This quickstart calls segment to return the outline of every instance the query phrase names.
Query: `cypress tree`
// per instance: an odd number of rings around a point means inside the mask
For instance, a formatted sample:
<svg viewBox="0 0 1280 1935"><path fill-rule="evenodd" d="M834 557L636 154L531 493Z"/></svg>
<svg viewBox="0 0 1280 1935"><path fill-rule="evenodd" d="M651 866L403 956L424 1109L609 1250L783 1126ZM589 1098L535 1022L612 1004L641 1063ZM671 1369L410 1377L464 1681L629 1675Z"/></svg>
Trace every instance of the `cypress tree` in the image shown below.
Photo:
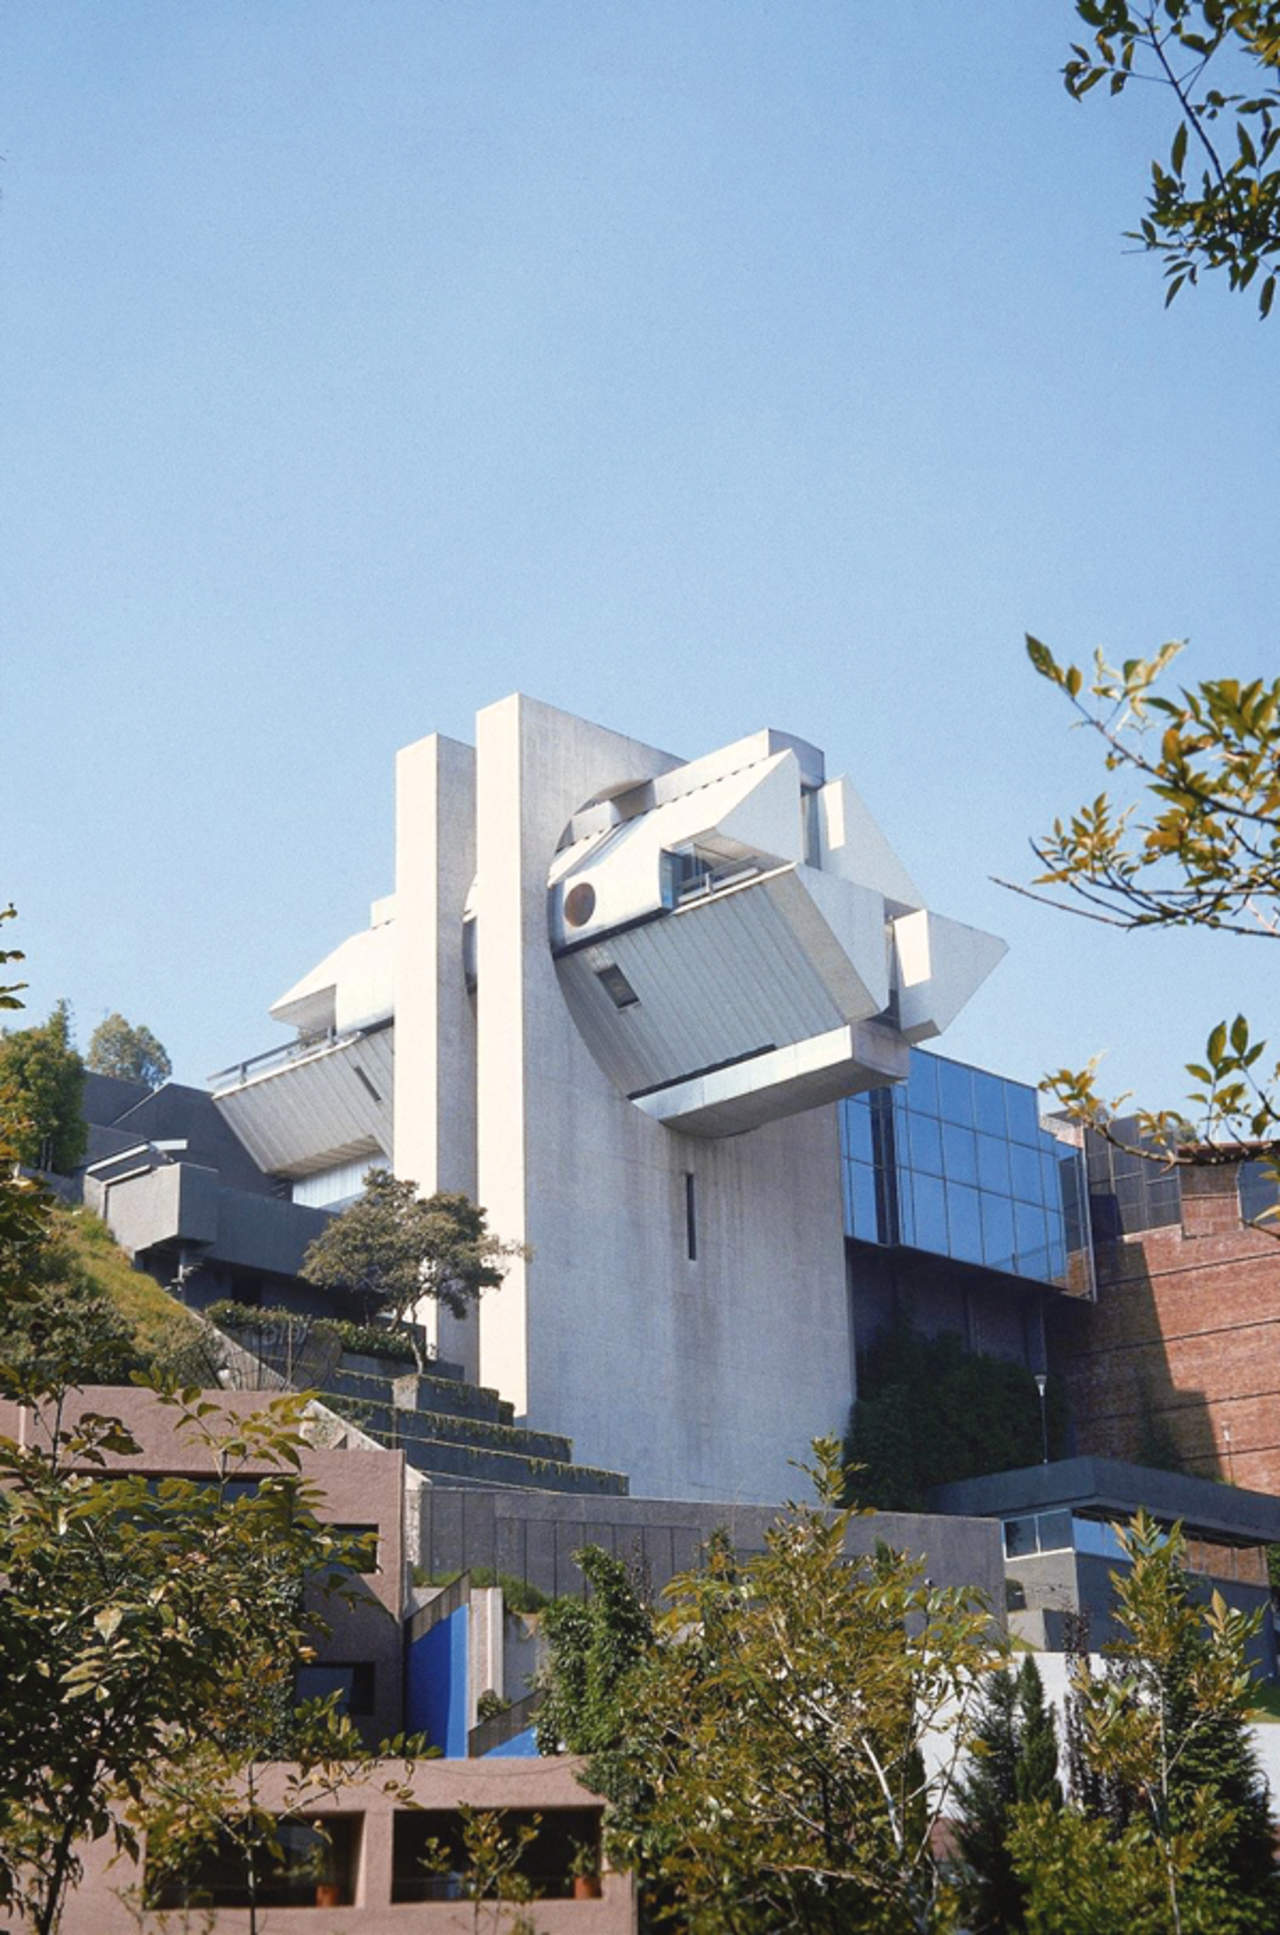
<svg viewBox="0 0 1280 1935"><path fill-rule="evenodd" d="M990 1675L978 1709L969 1772L955 1787L959 1809L955 1835L966 1869L962 1888L969 1924L977 1935L1022 1927L1022 1892L1006 1848L1009 1809L1015 1800L1018 1762L1017 1681L1007 1669Z"/></svg>
<svg viewBox="0 0 1280 1935"><path fill-rule="evenodd" d="M1062 1791L1058 1776L1058 1749L1056 1719L1053 1709L1046 1701L1041 1677L1033 1656L1027 1655L1017 1679L1018 1736L1014 1777L1015 1797L1018 1801L1048 1801L1056 1808L1062 1805Z"/></svg>
<svg viewBox="0 0 1280 1935"><path fill-rule="evenodd" d="M1044 1697L1043 1683L1033 1657L1028 1655L1016 1676L1007 1669L992 1675L985 1690L975 1732L975 1752L967 1777L956 1786L961 1812L956 1824L957 1841L967 1869L961 1886L968 1925L975 1935L1002 1935L1025 1929L1025 1892L1015 1873L1008 1847L1011 1807L1022 1801L1049 1802L1056 1810L1063 1802L1057 1771L1056 1717Z"/></svg>

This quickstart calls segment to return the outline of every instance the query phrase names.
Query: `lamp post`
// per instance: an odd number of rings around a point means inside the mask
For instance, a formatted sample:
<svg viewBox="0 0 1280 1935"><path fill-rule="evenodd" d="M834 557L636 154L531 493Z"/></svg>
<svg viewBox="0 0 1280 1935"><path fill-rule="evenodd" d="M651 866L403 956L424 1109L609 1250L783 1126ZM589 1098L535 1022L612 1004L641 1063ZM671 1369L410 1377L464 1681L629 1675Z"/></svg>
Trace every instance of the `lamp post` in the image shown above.
<svg viewBox="0 0 1280 1935"><path fill-rule="evenodd" d="M1050 1461L1047 1422L1046 1394L1047 1384L1047 1376L1043 1373L1036 1373L1035 1378L1039 1399L1041 1417L1043 1454L1042 1461L1046 1466Z"/></svg>

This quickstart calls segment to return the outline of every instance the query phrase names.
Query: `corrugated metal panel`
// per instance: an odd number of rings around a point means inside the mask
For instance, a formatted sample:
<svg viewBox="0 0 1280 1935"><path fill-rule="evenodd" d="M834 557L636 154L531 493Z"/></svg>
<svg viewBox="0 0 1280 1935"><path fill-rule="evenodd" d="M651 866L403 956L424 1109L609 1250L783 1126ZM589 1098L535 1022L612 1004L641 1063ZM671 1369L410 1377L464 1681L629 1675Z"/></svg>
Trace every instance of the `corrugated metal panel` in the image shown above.
<svg viewBox="0 0 1280 1935"><path fill-rule="evenodd" d="M604 940L599 945L559 959L557 967L574 1015L593 1053L625 1093L650 1087L767 1047L780 1047L823 1034L851 1019L789 917L789 900L797 895L812 915L812 903L789 869ZM603 958L617 964L636 993L637 1003L618 1010L594 971Z"/></svg>
<svg viewBox="0 0 1280 1935"><path fill-rule="evenodd" d="M363 1191L365 1174L375 1159L371 1154L295 1179L292 1197L294 1204L322 1208L340 1207L360 1196Z"/></svg>
<svg viewBox="0 0 1280 1935"><path fill-rule="evenodd" d="M394 1028L384 1028L330 1045L214 1095L214 1103L259 1165L269 1173L302 1177L362 1158L376 1159L392 1148L392 1123Z"/></svg>

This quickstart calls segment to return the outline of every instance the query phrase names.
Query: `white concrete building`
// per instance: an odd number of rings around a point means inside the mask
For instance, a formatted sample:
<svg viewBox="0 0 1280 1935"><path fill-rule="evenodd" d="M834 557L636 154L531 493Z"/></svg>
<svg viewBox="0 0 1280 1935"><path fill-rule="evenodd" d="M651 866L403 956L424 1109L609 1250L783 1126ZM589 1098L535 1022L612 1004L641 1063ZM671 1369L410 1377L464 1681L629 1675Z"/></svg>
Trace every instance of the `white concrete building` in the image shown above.
<svg viewBox="0 0 1280 1935"><path fill-rule="evenodd" d="M1005 951L1002 942L925 910L919 893L846 779L828 780L817 748L768 730L691 763L516 695L478 714L475 749L432 735L398 755L395 896L374 904L370 929L346 941L272 1007L299 1031L293 1048L242 1066L214 1100L262 1168L292 1181L295 1200L321 1205L350 1198L369 1162L387 1162L423 1190L462 1189L486 1206L492 1227L531 1252L465 1324L441 1318L440 1349L511 1400L532 1425L572 1436L578 1459L627 1472L643 1496L772 1501L786 1495L812 1436L844 1426L854 1382L834 1100L903 1077L909 1045L940 1033Z"/></svg>

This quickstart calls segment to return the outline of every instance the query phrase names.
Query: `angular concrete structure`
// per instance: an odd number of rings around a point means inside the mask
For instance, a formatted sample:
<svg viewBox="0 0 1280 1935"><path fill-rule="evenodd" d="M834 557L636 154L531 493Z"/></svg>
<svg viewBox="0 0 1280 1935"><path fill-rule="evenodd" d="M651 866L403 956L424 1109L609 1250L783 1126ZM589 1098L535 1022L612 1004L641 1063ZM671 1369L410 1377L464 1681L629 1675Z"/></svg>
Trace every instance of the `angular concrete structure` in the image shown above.
<svg viewBox="0 0 1280 1935"><path fill-rule="evenodd" d="M577 1458L630 1473L634 1492L652 1496L771 1502L787 1494L812 1436L844 1427L854 1383L834 1100L903 1078L910 1044L938 1034L1003 954L1002 943L932 914L847 780L829 780L817 748L768 730L691 763L516 695L478 714L475 749L433 736L399 754L395 899L376 903L370 931L343 944L274 1006L300 1029L291 1051L225 1077L215 1102L256 1157L314 1203L349 1197L360 1160L387 1160L424 1191L463 1189L486 1206L493 1229L530 1249L468 1322L440 1321L440 1351L501 1392L532 1425L573 1437Z"/></svg>

